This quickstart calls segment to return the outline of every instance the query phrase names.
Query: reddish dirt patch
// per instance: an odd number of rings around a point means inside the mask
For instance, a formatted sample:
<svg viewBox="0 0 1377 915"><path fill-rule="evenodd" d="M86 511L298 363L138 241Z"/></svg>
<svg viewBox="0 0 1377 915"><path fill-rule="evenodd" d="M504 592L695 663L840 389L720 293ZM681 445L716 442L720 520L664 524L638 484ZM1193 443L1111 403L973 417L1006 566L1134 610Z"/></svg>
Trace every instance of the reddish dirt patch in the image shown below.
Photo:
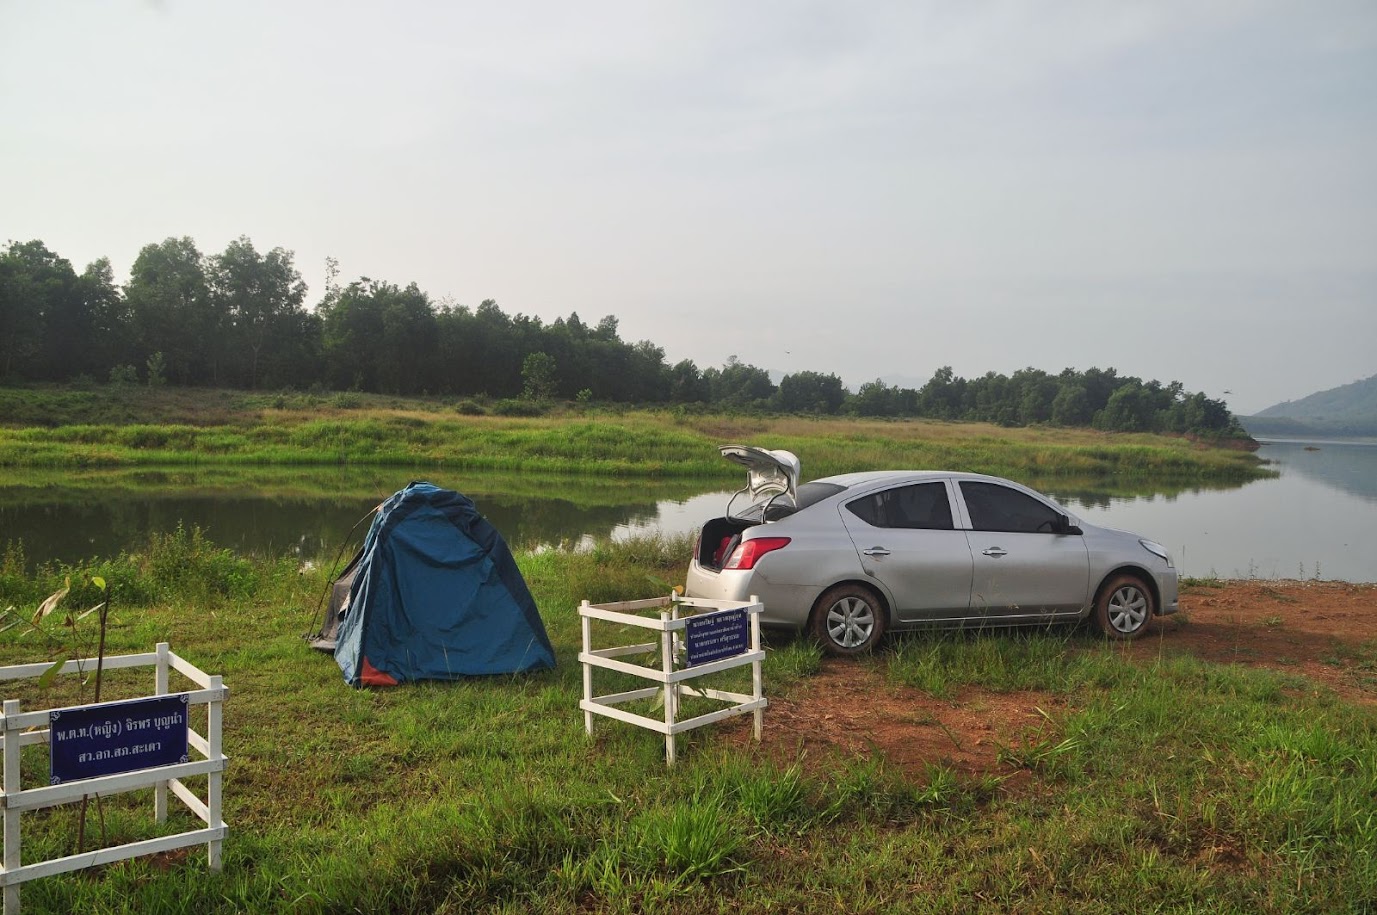
<svg viewBox="0 0 1377 915"><path fill-rule="evenodd" d="M1226 581L1219 587L1188 586L1181 593L1181 614L1157 622L1156 629L1133 646L1133 651L1156 651L1159 646L1190 653L1207 660L1271 668L1305 676L1329 688L1350 701L1377 704L1377 585L1334 582L1266 581Z"/></svg>
<svg viewBox="0 0 1377 915"><path fill-rule="evenodd" d="M876 757L919 777L932 765L941 765L966 775L981 775L997 771L1011 775L1012 767L998 765L1002 748L1019 746L1044 725L1051 710L1065 704L1060 697L1034 692L997 693L969 687L946 699L937 699L920 691L887 683L879 671L863 663L828 659L819 673L787 698L772 698L765 716L760 752L785 765L805 754L812 756ZM732 730L732 738L744 745L751 742L749 719L741 719Z"/></svg>
<svg viewBox="0 0 1377 915"><path fill-rule="evenodd" d="M793 696L771 699L758 752L787 765L802 753L812 756L879 757L920 779L930 765L939 764L968 775L996 774L1018 778L1018 769L999 760L1001 749L1019 747L1036 738L1054 709L1065 708L1068 698L1034 692L996 693L970 687L945 700L885 682L880 671L863 663L827 660L819 674L793 690ZM1307 677L1351 701L1377 704L1377 586L1329 582L1231 581L1216 587L1193 586L1182 590L1180 614L1157 621L1147 636L1123 648L1130 655L1147 661L1161 653L1188 653L1213 662L1274 668ZM751 746L749 719L739 719L728 730L732 741Z"/></svg>

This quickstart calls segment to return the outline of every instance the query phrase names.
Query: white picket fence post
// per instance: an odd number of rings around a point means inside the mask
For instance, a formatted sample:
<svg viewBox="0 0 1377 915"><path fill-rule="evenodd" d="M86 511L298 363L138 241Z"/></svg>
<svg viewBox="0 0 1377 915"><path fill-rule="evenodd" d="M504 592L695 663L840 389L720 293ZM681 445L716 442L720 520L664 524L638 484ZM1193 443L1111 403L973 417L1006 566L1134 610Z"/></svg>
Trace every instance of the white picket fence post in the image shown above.
<svg viewBox="0 0 1377 915"><path fill-rule="evenodd" d="M583 641L579 659L583 667L583 697L580 703L588 735L593 733L593 715L608 717L664 734L667 765L673 766L677 759L676 736L683 732L741 714L754 714L753 738L761 740L764 708L769 704L763 694L762 664L765 658L760 639L759 615L764 608L753 595L748 603L672 597L594 605L585 600L580 605ZM676 638L681 637L694 618L681 616L680 610L739 611L748 615L748 643L744 651L716 660L677 668ZM595 620L658 632L657 641L594 649L591 623ZM688 680L750 664L752 668L752 693L748 694L690 686ZM611 670L661 684L623 692L594 696L593 669ZM685 695L724 702L727 706L680 721L680 700ZM663 696L663 720L653 719L618 707L626 703L658 696ZM660 670L619 660L627 656L654 654L659 649ZM643 613L656 610L658 619Z"/></svg>
<svg viewBox="0 0 1377 915"><path fill-rule="evenodd" d="M3 757L3 793L6 800L20 791L20 757L21 743L11 723L20 711L20 703L16 700L5 700L3 704L4 728L0 738L4 740ZM4 843L3 862L6 876L21 866L20 809L10 807L7 802L4 811L3 838ZM20 884L6 882L4 886L3 909L5 915L18 915L20 903Z"/></svg>
<svg viewBox="0 0 1377 915"><path fill-rule="evenodd" d="M119 706L130 700L24 712L18 700L4 700L0 724L0 741L3 753L3 788L0 799L4 812L4 844L0 883L4 888L3 915L19 915L21 885L29 880L205 843L208 850L209 870L221 870L221 848L228 829L222 818L222 778L229 759L222 752L223 704L228 695L221 676L209 676L159 643L154 652L107 657L102 661L105 671L152 666L155 670L154 697L185 696L186 706L207 705L207 732L204 736L192 729L187 714L187 748L204 758L24 789L21 783L20 753L23 747L52 741L50 718L53 713L85 712ZM22 861L21 813L78 801L84 796L106 796L150 787L154 789L154 819L165 822L169 791L205 824L204 828L23 865ZM48 663L0 667L0 681L38 678L51 667ZM81 674L96 667L95 657L66 662L59 674ZM169 694L169 672L180 673L200 689ZM207 798L204 803L182 780L197 775L207 776Z"/></svg>

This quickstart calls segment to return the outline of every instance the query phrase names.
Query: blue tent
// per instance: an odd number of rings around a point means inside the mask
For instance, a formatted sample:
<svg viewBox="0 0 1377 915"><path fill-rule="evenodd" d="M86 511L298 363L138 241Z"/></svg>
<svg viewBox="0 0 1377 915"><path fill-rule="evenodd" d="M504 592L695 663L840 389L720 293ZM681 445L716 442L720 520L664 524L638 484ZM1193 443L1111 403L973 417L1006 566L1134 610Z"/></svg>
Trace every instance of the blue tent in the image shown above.
<svg viewBox="0 0 1377 915"><path fill-rule="evenodd" d="M466 496L423 482L414 482L384 502L373 522L361 551L342 578L353 578L341 607L332 606L316 645L326 648L328 635L335 634L334 655L350 685L390 685L422 679L454 679L462 676L521 672L555 666L554 653L532 597L504 540Z"/></svg>

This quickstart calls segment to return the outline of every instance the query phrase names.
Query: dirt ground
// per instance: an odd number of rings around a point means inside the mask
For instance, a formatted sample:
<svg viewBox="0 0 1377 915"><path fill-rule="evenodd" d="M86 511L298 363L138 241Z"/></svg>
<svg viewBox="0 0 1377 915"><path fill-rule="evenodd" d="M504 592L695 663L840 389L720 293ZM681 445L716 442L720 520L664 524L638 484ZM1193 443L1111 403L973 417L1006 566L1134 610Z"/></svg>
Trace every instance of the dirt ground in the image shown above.
<svg viewBox="0 0 1377 915"><path fill-rule="evenodd" d="M999 763L1000 750L1033 740L1055 710L1075 698L1038 692L998 693L970 687L944 700L883 682L882 674L866 665L827 659L820 673L785 698L772 698L765 714L761 753L786 762L802 751L810 755L881 756L890 764L920 777L935 762L967 775L1012 771ZM1179 615L1154 621L1153 628L1127 650L1146 659L1183 652L1218 663L1266 667L1301 675L1348 700L1377 707L1377 586L1345 583L1249 580L1183 588ZM750 745L749 719L737 719L729 728L732 741Z"/></svg>

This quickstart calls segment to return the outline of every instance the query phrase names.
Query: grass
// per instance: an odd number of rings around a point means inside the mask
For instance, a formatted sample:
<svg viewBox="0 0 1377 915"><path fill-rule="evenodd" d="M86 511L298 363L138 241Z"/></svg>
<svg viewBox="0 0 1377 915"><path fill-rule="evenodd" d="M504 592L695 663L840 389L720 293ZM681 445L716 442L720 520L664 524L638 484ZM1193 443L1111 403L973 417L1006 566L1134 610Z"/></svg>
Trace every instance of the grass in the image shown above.
<svg viewBox="0 0 1377 915"><path fill-rule="evenodd" d="M474 415L445 400L388 398L365 395L258 395L214 390L0 388L0 467L31 470L106 468L193 468L203 466L418 466L514 474L566 474L735 480L739 475L716 455L715 446L732 440L794 450L804 457L809 477L866 468L903 467L957 468L1014 477L1038 485L1057 480L1059 492L1105 491L1095 480L1115 476L1115 494L1144 491L1239 483L1269 474L1254 456L1244 451L1207 447L1178 438L1050 428L1003 429L988 425L855 419L708 415L672 410L575 410L542 417Z"/></svg>
<svg viewBox="0 0 1377 915"><path fill-rule="evenodd" d="M658 736L601 720L589 741L579 713L578 602L653 596L681 577L685 542L669 539L518 556L558 652L556 671L369 691L349 690L332 660L301 642L325 581L287 558L241 556L219 548L193 529L156 539L145 548L75 569L0 561L0 602L26 611L71 576L68 606L84 610L93 594L85 576L98 573L115 587L110 652L143 651L161 640L228 684L225 870L209 875L202 854L139 861L26 884L24 906L29 912L437 912L1120 911L1301 912L1362 911L1377 893L1377 718L1295 677L1172 656L1168 639L1147 661L1084 634L1064 630L912 635L870 660L890 684L954 698L964 686L1053 692L1062 697L1038 731L1006 748L997 772L963 777L935 758L925 772L910 776L883 758L800 754L780 761L741 750L718 726L681 736L680 765L667 771ZM805 706L819 654L804 640L771 648L766 666L767 695L786 693ZM71 850L76 812L70 807L24 815L25 861ZM154 836L148 791L105 799L105 829L113 842ZM0 663L57 657L56 646L19 626L0 635ZM30 709L76 700L71 680L50 692L6 687ZM137 696L148 685L130 675L112 678L107 696ZM46 764L41 747L24 752L28 785L40 783Z"/></svg>

